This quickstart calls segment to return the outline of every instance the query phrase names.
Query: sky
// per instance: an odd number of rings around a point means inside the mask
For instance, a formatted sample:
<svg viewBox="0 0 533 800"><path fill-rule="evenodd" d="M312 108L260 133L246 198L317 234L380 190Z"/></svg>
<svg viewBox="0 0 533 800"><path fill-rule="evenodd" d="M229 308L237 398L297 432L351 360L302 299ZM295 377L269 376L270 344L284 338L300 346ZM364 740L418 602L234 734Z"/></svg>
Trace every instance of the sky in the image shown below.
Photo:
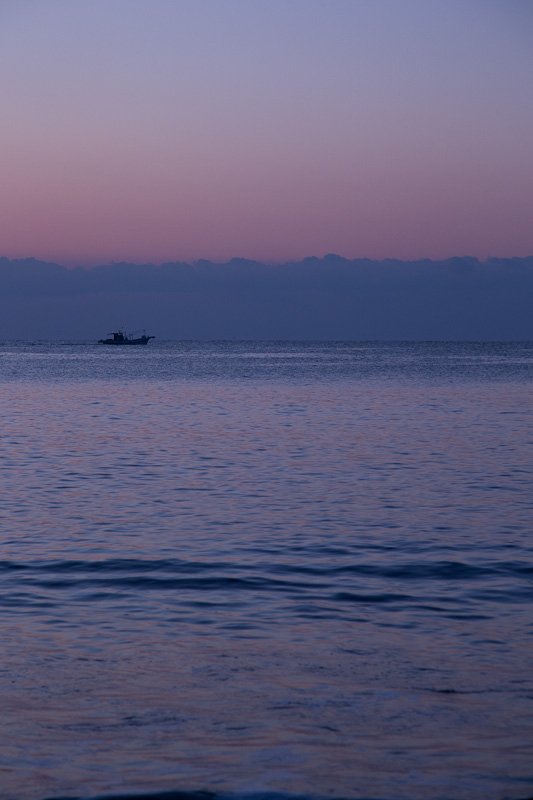
<svg viewBox="0 0 533 800"><path fill-rule="evenodd" d="M141 263L248 258L274 264L334 252L348 258L524 257L533 253L533 3L525 0L205 0L0 0L0 138L0 257L33 257L70 266L90 266L115 260Z"/></svg>

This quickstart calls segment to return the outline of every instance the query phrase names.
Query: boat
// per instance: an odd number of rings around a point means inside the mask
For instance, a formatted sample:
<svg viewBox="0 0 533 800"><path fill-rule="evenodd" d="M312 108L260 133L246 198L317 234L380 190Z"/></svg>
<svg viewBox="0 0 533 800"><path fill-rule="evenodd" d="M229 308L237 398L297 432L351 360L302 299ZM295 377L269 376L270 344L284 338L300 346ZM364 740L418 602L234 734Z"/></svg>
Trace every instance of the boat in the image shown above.
<svg viewBox="0 0 533 800"><path fill-rule="evenodd" d="M142 335L136 337L136 334L141 333L141 331L136 331L128 335L125 330L119 330L115 332L111 332L108 336L113 338L100 339L98 343L100 344L120 346L125 345L146 345L150 339L154 339L156 336L148 335L142 329Z"/></svg>

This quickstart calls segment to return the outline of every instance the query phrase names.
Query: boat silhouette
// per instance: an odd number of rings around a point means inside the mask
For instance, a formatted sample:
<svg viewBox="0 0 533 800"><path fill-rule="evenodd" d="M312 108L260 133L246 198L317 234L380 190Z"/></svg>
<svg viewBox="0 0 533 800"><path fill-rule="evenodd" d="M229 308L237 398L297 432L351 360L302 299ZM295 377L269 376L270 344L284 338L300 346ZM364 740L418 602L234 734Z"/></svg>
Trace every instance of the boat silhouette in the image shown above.
<svg viewBox="0 0 533 800"><path fill-rule="evenodd" d="M99 344L112 345L118 346L125 345L146 345L150 339L154 339L156 336L146 335L144 329L141 336L136 337L136 334L141 333L141 331L135 331L129 334L124 330L118 330L107 335L111 338L99 339Z"/></svg>

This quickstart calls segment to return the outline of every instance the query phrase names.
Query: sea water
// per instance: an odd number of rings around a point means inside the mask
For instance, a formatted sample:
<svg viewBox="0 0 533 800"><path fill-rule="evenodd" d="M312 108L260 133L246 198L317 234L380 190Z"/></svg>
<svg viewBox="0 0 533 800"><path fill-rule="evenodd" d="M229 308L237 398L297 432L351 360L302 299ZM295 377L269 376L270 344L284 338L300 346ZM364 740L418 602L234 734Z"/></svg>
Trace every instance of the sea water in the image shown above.
<svg viewBox="0 0 533 800"><path fill-rule="evenodd" d="M112 348L89 343L1 343L0 348L0 798L14 800L206 791L222 797L261 796L401 800L516 800L533 796L533 480L533 344L423 343L155 342L145 347Z"/></svg>

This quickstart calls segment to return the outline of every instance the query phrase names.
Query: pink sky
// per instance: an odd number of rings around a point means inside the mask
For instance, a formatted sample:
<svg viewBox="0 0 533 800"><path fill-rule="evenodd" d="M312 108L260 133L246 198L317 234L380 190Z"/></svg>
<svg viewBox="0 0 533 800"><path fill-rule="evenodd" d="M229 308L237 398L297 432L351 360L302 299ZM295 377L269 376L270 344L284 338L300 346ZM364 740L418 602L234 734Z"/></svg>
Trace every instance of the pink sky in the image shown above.
<svg viewBox="0 0 533 800"><path fill-rule="evenodd" d="M533 107L531 89L533 65L531 4L501 0L403 0L295 0L219 1L105 0L73 4L65 0L7 3L0 8L0 67L6 79L2 88L2 157L0 165L0 256L38 258L83 266L113 260L152 262L206 258L218 261L237 256L276 262L333 252L349 257L442 258L455 255L522 256L533 253Z"/></svg>

